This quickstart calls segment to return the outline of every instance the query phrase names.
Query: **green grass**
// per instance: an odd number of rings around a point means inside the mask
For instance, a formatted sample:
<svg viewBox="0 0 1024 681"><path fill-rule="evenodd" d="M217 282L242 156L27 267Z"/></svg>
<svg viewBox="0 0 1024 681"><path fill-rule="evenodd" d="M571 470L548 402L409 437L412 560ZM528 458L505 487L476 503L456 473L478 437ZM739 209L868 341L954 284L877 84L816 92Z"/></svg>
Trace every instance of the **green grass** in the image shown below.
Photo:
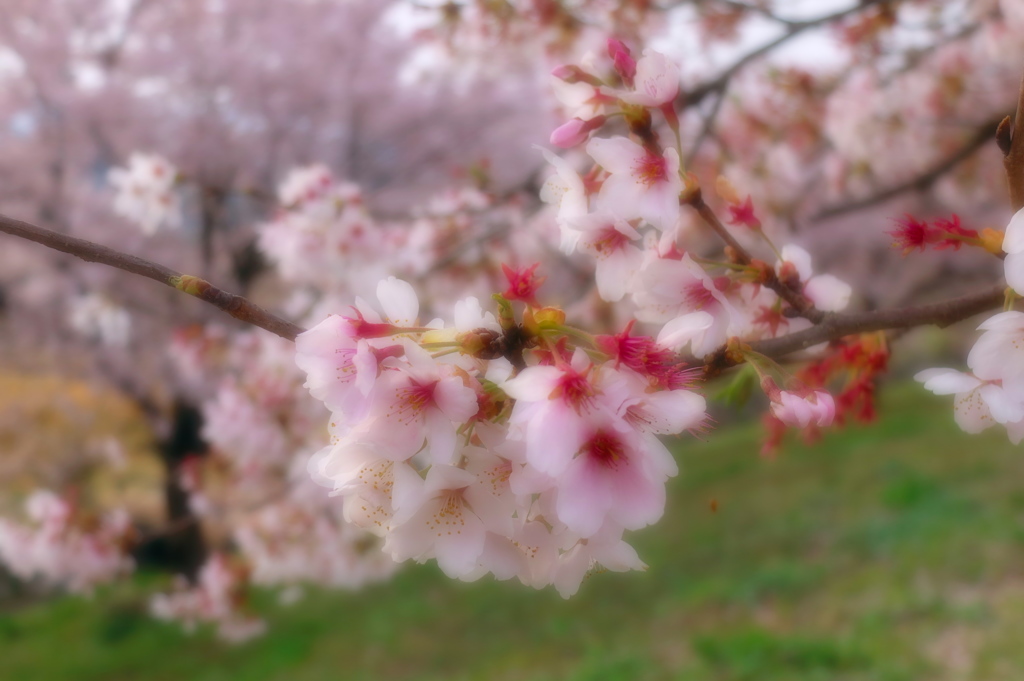
<svg viewBox="0 0 1024 681"><path fill-rule="evenodd" d="M551 681L673 680L678 681L898 681L955 679L992 681L1024 679L1024 647L1019 644L1024 611L1024 455L998 431L969 438L953 425L950 403L905 385L885 392L885 421L830 434L814 446L792 445L774 462L760 458L757 426L724 427L706 443L687 443L678 450L683 475L673 481L669 508L661 524L634 535L634 543L651 568L644 574L596 574L567 602L552 591L533 592L513 583L448 581L432 565L408 567L390 582L352 594L311 591L297 606L278 606L272 594L262 594L259 605L272 627L266 637L237 648L220 643L203 630L192 636L146 617L139 583L105 591L92 600L66 598L0 616L0 680L295 681L385 679Z"/></svg>

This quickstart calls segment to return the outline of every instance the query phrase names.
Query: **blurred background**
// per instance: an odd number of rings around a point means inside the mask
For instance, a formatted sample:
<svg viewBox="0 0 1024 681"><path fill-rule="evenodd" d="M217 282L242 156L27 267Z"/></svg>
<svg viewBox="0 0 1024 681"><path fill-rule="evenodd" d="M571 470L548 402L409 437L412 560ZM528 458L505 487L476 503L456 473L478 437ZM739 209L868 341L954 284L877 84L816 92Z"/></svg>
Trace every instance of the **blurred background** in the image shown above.
<svg viewBox="0 0 1024 681"><path fill-rule="evenodd" d="M923 366L962 366L975 323L901 336L877 398L878 417L852 418L814 443L787 440L775 457L761 456L763 403L712 405L717 427L704 438L674 445L680 466L664 521L633 536L646 574L593 574L573 599L488 579L468 585L449 580L432 564L395 567L379 560L364 536L332 530L341 514L305 474L305 462L327 439L325 410L307 396L286 344L172 290L0 236L0 515L8 519L0 541L0 679L779 679L1018 679L1024 664L1016 630L1024 597L1024 495L1017 486L1024 465L1001 431L967 437L952 422L950 401L926 394L908 378ZM0 213L152 259L243 294L305 327L345 307L391 273L416 283L425 310L446 312L455 298L503 289L500 265L543 264L543 297L592 327L616 328L621 317L594 292L592 263L560 254L554 214L537 196L550 168L536 148L571 114L549 75L554 66L605 55L608 37L665 52L682 65L680 107L685 165L708 187L720 173L753 198L766 229L779 242L798 242L814 254L816 266L853 284L857 309L907 305L969 292L999 280L999 263L965 250L903 255L887 233L903 215L1002 229L1011 214L994 126L1015 109L1024 60L1024 3L1020 0L186 0L0 0ZM230 577L229 601L266 632L235 646L209 621L190 628L154 617L153 594L186 590L214 560ZM127 566L106 562L84 577L71 564L98 547L63 554L34 545L15 528L47 512L128 552L135 572L108 585ZM156 188L162 171L160 211L140 213L140 195ZM328 218L299 208L315 199L333 208Z"/></svg>

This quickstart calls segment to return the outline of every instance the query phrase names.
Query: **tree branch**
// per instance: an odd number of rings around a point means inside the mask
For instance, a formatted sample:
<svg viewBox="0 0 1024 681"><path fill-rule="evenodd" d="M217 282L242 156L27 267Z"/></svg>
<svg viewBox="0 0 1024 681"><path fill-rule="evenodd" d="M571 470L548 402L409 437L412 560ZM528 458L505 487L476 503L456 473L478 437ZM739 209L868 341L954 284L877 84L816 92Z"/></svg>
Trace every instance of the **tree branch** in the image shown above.
<svg viewBox="0 0 1024 681"><path fill-rule="evenodd" d="M998 121L986 121L977 130L965 145L949 156L943 159L927 171L911 179L873 195L845 203L823 208L810 219L814 221L825 219L852 212L876 205L911 190L924 191L955 167L972 156L993 138ZM1024 175L1022 174L1020 184L1021 191L1024 192ZM1024 174L1024 160L1020 164ZM1024 157L1024 148L1019 154Z"/></svg>
<svg viewBox="0 0 1024 681"><path fill-rule="evenodd" d="M1022 79L1012 131L1012 136L1006 137L1009 130L1004 121L999 127L1001 133L999 136L1004 153L1004 166L1006 172L1011 202L1015 211L1024 208L1024 79Z"/></svg>
<svg viewBox="0 0 1024 681"><path fill-rule="evenodd" d="M782 299L788 303L797 314L816 324L822 322L826 314L814 307L813 303L800 292L795 290L779 279L775 270L770 268L764 273L765 279L759 282L774 292ZM689 200L688 204L696 211L707 225L712 228L725 243L736 261L743 265L751 265L754 261L751 255L735 238L722 223L714 212L703 199L699 188Z"/></svg>
<svg viewBox="0 0 1024 681"><path fill-rule="evenodd" d="M117 251L102 245L49 230L24 222L0 215L0 231L72 255L88 262L95 262L154 280L205 301L243 322L257 326L288 340L294 340L304 329L274 315L242 297L225 291L198 277L185 275L159 264L134 256Z"/></svg>
<svg viewBox="0 0 1024 681"><path fill-rule="evenodd" d="M781 21L787 28L785 32L775 39L747 53L735 61L718 76L712 80L697 86L689 91L680 93L680 102L683 106L692 105L712 93L724 90L733 76L751 62L771 52L802 32L840 20L869 8L893 0L859 0L861 1L846 9L808 21Z"/></svg>
<svg viewBox="0 0 1024 681"><path fill-rule="evenodd" d="M884 330L907 329L919 326L930 325L945 327L1001 305L1005 298L1006 284L999 284L979 292L928 305L865 312L827 315L818 326L778 338L761 341L750 344L754 350L776 358L828 341L854 334Z"/></svg>
<svg viewBox="0 0 1024 681"><path fill-rule="evenodd" d="M1005 299L1006 284L998 284L979 292L928 305L855 313L830 313L816 326L781 337L749 343L751 349L774 359L778 359L813 346L854 334L886 330L904 330L919 326L930 325L945 327L991 309L1001 306ZM711 377L736 364L723 347L708 356L704 361L706 376Z"/></svg>

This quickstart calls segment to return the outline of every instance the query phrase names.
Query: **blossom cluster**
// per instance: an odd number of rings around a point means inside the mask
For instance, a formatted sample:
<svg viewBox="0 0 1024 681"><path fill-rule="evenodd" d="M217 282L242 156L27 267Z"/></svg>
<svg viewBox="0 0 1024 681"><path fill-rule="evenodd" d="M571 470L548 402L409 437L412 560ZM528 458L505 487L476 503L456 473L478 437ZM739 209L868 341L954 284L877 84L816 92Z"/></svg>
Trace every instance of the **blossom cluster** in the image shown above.
<svg viewBox="0 0 1024 681"><path fill-rule="evenodd" d="M814 275L808 252L792 244L776 251L778 261L720 262L702 257L693 245L698 237L683 208L700 190L681 167L678 145L663 146L651 119L658 114L670 130L676 129L677 67L663 55L650 50L635 62L626 46L614 40L607 45L611 71L602 80L595 65L557 68L558 95L574 117L552 134L552 143L565 149L583 145L594 167L581 176L568 160L543 152L557 172L543 185L542 198L553 206L562 252L591 259L599 297L629 312L616 335L593 335L565 324L566 312L539 304L537 267L503 267L508 286L498 300L497 317L471 296L454 304L454 324L420 321L420 299L411 284L391 276L377 286L378 309L358 298L352 314L331 316L297 338L297 363L306 373L309 392L331 409L332 444L312 457L310 474L341 497L346 520L384 538L383 549L397 561L435 559L448 576L471 580L488 573L538 587L551 584L568 597L593 566L622 571L643 566L622 535L656 521L664 511L666 480L678 470L661 437L700 429L706 418L704 399L693 390L694 373L686 369L681 352L702 357L732 344L770 337L811 324L788 310L795 296L810 308L830 312L847 306L851 288L831 275ZM824 389L780 390L766 373L763 383L777 419L798 428L827 427L835 415L835 402ZM726 180L717 189L737 225L774 248L760 229L751 199L742 200ZM596 136L621 114L631 135ZM657 337L632 334L636 323L657 324ZM784 302L777 286L786 286L793 295Z"/></svg>
<svg viewBox="0 0 1024 681"><path fill-rule="evenodd" d="M277 196L280 206L273 219L259 227L259 248L275 265L280 276L288 283L340 287L350 291L365 279L377 280L383 267L376 255L388 248L386 231L377 227L366 208L360 188L356 185L336 180L328 168L322 165L295 168L281 183Z"/></svg>
<svg viewBox="0 0 1024 681"><path fill-rule="evenodd" d="M644 567L622 534L654 522L664 513L666 480L677 472L675 461L658 437L700 428L705 418L705 400L690 388L692 377L670 350L643 336L593 337L565 326L562 311L525 303L521 323L515 320L512 303L500 296L499 316L484 311L475 297L456 303L453 325L419 323L419 299L410 284L392 277L378 284L379 311L360 301L351 316L333 315L297 338L297 362L307 373L310 392L331 410L332 443L312 458L310 473L342 498L346 520L384 537L384 549L397 561L434 559L451 578L474 579L486 573L538 587L553 583L565 597L574 593L587 572L597 565L617 571ZM520 299L534 299L534 291L518 290Z"/></svg>
<svg viewBox="0 0 1024 681"><path fill-rule="evenodd" d="M302 375L295 363L292 344L280 338L252 332L229 337L212 327L205 333L182 335L175 345L179 362L193 374L218 368L226 373L213 395L203 402L204 438L212 447L212 452L201 460L195 458L183 469L193 511L214 526L230 518L228 530L236 549L230 560L244 570L252 583L273 587L310 583L335 587L356 588L368 582L386 578L394 569L394 563L380 553L379 539L343 522L340 507L325 497L306 474L306 462L316 447L327 418L322 406L302 388ZM169 610L165 617L170 618L177 610Z"/></svg>
<svg viewBox="0 0 1024 681"><path fill-rule="evenodd" d="M194 586L190 585L183 579L178 580L175 591L168 594L156 594L150 602L150 610L154 617L163 620L183 622L188 630L192 630L199 624L211 624L215 626L220 637L231 642L244 642L265 632L266 622L245 611L245 591L247 575L244 568L231 562L228 558L220 554L214 554L204 565Z"/></svg>
<svg viewBox="0 0 1024 681"><path fill-rule="evenodd" d="M765 263L742 264L711 261L699 255L701 232L683 211L683 205L700 193L696 179L681 168L678 142L664 145L651 120L660 115L668 129L679 132L674 106L679 90L679 68L665 56L650 50L635 62L623 43L609 41L612 72L601 77L599 65L559 67L555 72L556 93L573 118L552 134L552 143L565 147L584 146L591 168L581 176L568 160L544 153L556 170L542 189L542 198L556 207L562 248L567 253L581 252L594 259L597 288L604 301L619 302L628 296L640 321L663 325L659 338L681 350L683 344L673 339L675 329L696 326L699 333L687 335L691 352L700 358L725 344L732 337L754 340L797 330L810 322L783 315L784 304L776 292L763 285L770 269L820 311L839 311L847 306L852 290L832 275L814 275L810 255L797 245L782 247L774 269ZM766 240L750 198L743 200L724 177L716 186L734 221L751 237ZM624 117L633 136L597 136L610 127L609 117Z"/></svg>
<svg viewBox="0 0 1024 681"><path fill-rule="evenodd" d="M133 535L128 514L121 510L99 515L84 513L74 503L47 490L36 490L25 501L27 525L0 518L0 559L13 574L23 580L38 580L48 587L59 586L74 592L89 592L96 586L130 572L134 565L127 553Z"/></svg>

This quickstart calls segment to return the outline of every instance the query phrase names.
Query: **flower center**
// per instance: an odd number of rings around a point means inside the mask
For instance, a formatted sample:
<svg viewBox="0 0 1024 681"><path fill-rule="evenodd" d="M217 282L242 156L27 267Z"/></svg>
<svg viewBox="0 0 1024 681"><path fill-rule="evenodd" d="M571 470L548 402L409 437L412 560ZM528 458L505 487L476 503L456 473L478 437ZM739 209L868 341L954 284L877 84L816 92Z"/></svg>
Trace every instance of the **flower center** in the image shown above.
<svg viewBox="0 0 1024 681"><path fill-rule="evenodd" d="M631 240L625 235L610 225L600 230L591 242L596 257L601 258L622 249Z"/></svg>
<svg viewBox="0 0 1024 681"><path fill-rule="evenodd" d="M592 387L585 376L570 369L561 377L550 398L560 397L578 412L591 400L595 393Z"/></svg>
<svg viewBox="0 0 1024 681"><path fill-rule="evenodd" d="M391 415L396 416L404 423L410 423L417 420L428 404L433 401L433 396L437 381L426 384L422 384L412 381L408 385L396 391L396 400L391 410Z"/></svg>
<svg viewBox="0 0 1024 681"><path fill-rule="evenodd" d="M711 291L704 284L702 280L696 280L684 287L683 294L684 299L688 308L692 310L702 310L716 304L717 302Z"/></svg>
<svg viewBox="0 0 1024 681"><path fill-rule="evenodd" d="M601 430L596 433L587 443L584 447L584 453L592 460L606 468L617 468L626 458L625 447L619 438L614 434Z"/></svg>
<svg viewBox="0 0 1024 681"><path fill-rule="evenodd" d="M667 163L665 159L648 151L643 158L639 160L634 168L634 174L639 182L649 187L657 183L665 180L667 176Z"/></svg>

